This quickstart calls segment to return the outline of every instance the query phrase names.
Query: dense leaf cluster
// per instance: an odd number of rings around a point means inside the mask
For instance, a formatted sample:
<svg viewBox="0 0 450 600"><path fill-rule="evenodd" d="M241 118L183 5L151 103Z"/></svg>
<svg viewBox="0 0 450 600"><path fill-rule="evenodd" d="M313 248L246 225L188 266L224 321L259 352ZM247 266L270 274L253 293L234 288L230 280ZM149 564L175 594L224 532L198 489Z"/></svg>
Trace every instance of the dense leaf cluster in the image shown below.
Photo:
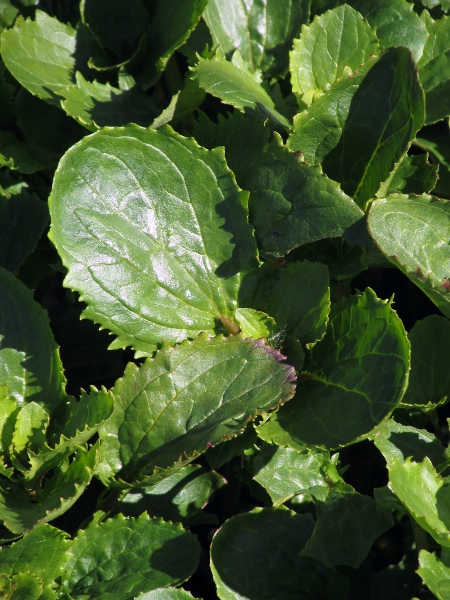
<svg viewBox="0 0 450 600"><path fill-rule="evenodd" d="M193 597L249 600L450 598L450 499L447 406L450 390L450 27L449 0L279 0L270 3L251 0L5 0L0 2L0 465L0 597L12 599L186 600ZM397 297L378 283L390 277L396 282Z"/></svg>

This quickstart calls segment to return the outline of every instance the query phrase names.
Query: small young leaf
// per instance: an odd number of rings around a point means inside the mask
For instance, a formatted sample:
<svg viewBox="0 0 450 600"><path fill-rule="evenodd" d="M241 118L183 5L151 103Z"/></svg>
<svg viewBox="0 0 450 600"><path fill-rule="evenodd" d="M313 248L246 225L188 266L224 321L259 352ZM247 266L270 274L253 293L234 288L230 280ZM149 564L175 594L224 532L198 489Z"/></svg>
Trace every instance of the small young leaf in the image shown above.
<svg viewBox="0 0 450 600"><path fill-rule="evenodd" d="M219 98L225 103L230 104L243 112L249 109L258 110L263 118L271 118L275 125L290 129L292 124L275 109L275 104L267 92L254 78L250 72L242 65L241 67L219 56L212 59L200 59L197 65L192 68L195 78L206 91Z"/></svg>
<svg viewBox="0 0 450 600"><path fill-rule="evenodd" d="M220 600L294 600L299 598L324 600L332 597L336 600L344 600L347 596L348 580L334 571L326 569L314 561L300 556L300 552L310 537L315 523L310 514L297 514L283 507L275 509L255 509L249 513L239 515L225 522L214 538L211 548L212 571Z"/></svg>
<svg viewBox="0 0 450 600"><path fill-rule="evenodd" d="M257 1L209 0L204 16L206 22L212 34L215 44L219 46L222 52L227 58L231 58L234 51L238 49L248 69L253 72L260 69L267 78L273 76L278 77L286 71L288 60L288 51L292 43L292 39L299 32L301 24L308 22L310 0L304 0L300 3L293 0L279 0L275 2L262 3Z"/></svg>
<svg viewBox="0 0 450 600"><path fill-rule="evenodd" d="M404 462L394 457L389 468L390 486L420 526L426 531L442 546L450 547L450 486L437 473L428 457L424 457L423 462L417 463L408 459Z"/></svg>
<svg viewBox="0 0 450 600"><path fill-rule="evenodd" d="M429 128L421 130L420 137L415 140L415 144L421 148L428 151L439 165L439 178L436 186L433 191L436 196L444 198L450 199L450 133L448 129L443 131L439 130L438 131Z"/></svg>
<svg viewBox="0 0 450 600"><path fill-rule="evenodd" d="M373 55L378 54L380 49L374 30L362 17L359 13L345 4L315 18L308 27L303 26L300 38L294 40L293 49L290 53L290 68L293 91L298 95L302 102L310 105L314 95L326 91L336 80L342 76L345 68L355 71Z"/></svg>
<svg viewBox="0 0 450 600"><path fill-rule="evenodd" d="M38 9L35 14L35 20L18 18L13 28L4 31L1 38L2 57L6 66L11 73L28 91L47 101L59 105L58 93L66 87L74 83L74 73L76 60L77 46L76 32L70 25L62 23Z"/></svg>
<svg viewBox="0 0 450 600"><path fill-rule="evenodd" d="M281 354L258 341L243 339L239 336L209 338L203 335L192 342L186 342L174 348L165 346L139 368L132 364L128 366L123 379L118 380L113 390L115 402L113 414L99 430L102 441L99 475L106 481L115 474L130 482L146 473L150 476L156 467L165 469L183 457L187 459L218 443L225 437L236 435L257 412L270 409L292 397L295 377L293 368L283 363Z"/></svg>
<svg viewBox="0 0 450 600"><path fill-rule="evenodd" d="M301 452L288 448L276 447L265 445L255 460L254 466L257 472L254 478L258 483L264 487L271 497L274 507L282 504L295 495L302 494L308 494L324 502L329 492L326 476L326 467L330 461L328 453L317 451L306 451Z"/></svg>
<svg viewBox="0 0 450 600"><path fill-rule="evenodd" d="M294 122L294 132L289 141L290 148L304 153L306 159L314 164L321 162L325 173L331 178L341 183L343 191L352 197L359 206L363 207L367 201L374 196L380 185L388 176L394 165L405 152L423 123L425 114L424 96L410 52L405 48L389 48L377 59L369 59L354 76L345 75L313 103L310 108L297 116Z"/></svg>
<svg viewBox="0 0 450 600"><path fill-rule="evenodd" d="M406 155L397 163L386 181L380 187L376 194L376 198L384 198L393 193L400 192L407 194L428 194L435 186L438 179L438 166L428 163L428 154L420 154L411 156Z"/></svg>
<svg viewBox="0 0 450 600"><path fill-rule="evenodd" d="M276 334L278 329L275 320L271 317L263 312L252 309L236 309L236 319L243 335L243 337L256 339L263 338L267 339Z"/></svg>
<svg viewBox="0 0 450 600"><path fill-rule="evenodd" d="M450 320L436 315L432 315L416 323L409 334L411 345L411 369L408 388L402 401L406 405L424 405L429 408L444 403L450 395L450 371L448 367L448 357L450 353Z"/></svg>
<svg viewBox="0 0 450 600"><path fill-rule="evenodd" d="M44 584L50 584L63 574L63 567L67 560L67 550L70 543L67 539L67 534L47 524L39 524L34 529L21 539L10 546L3 547L0 551L0 574L10 577L23 572L27 572L37 575Z"/></svg>
<svg viewBox="0 0 450 600"><path fill-rule="evenodd" d="M167 523L159 519L151 519L145 514L136 519L128 518L118 515L101 523L94 522L84 530L79 531L69 548L69 559L66 565L62 584L62 588L75 598L86 594L92 599L112 600L119 597L123 600L132 600L140 593L171 585L178 585L188 578L196 569L199 557L200 547L195 537L177 524Z"/></svg>
<svg viewBox="0 0 450 600"><path fill-rule="evenodd" d="M238 189L220 150L209 152L175 133L167 126L154 131L131 125L124 128L106 129L85 138L65 155L55 176L50 204L52 219L51 237L69 271L65 284L81 293L88 306L84 314L119 335L111 347L133 346L141 354L150 354L162 340L174 343L204 331L214 333L217 324L237 332L233 317L243 276L257 265L256 246L247 218L246 195Z"/></svg>
<svg viewBox="0 0 450 600"><path fill-rule="evenodd" d="M398 405L407 387L409 367L409 344L403 324L388 302L378 299L371 289L367 288L364 294L344 299L332 306L326 336L312 348L308 369L301 378L295 398L279 410L257 430L262 439L299 449L314 446L330 449L353 443L364 437L388 416Z"/></svg>
<svg viewBox="0 0 450 600"><path fill-rule="evenodd" d="M347 565L354 568L358 568L369 552L372 545L376 538L394 525L391 511L382 507L371 497L358 494L339 494L327 500L318 512L318 518L314 531L302 551L302 556L314 558L328 567L333 567L339 565Z"/></svg>
<svg viewBox="0 0 450 600"><path fill-rule="evenodd" d="M313 167L299 161L296 154L275 143L253 163L244 183L244 188L250 191L250 219L254 226L257 238L262 252L278 257L283 256L295 248L317 240L333 237L347 237L364 215L357 205L340 189L338 184L323 174L320 167Z"/></svg>
<svg viewBox="0 0 450 600"><path fill-rule="evenodd" d="M28 402L23 405L18 414L16 420L12 440L13 450L14 454L18 456L29 446L31 450L35 450L45 443L45 433L49 420L49 416L43 407L35 402Z"/></svg>
<svg viewBox="0 0 450 600"><path fill-rule="evenodd" d="M45 311L33 300L30 290L6 270L0 267L0 385L9 385L9 395L14 397L20 402L33 401L42 406L51 414L52 410L61 403L64 397L63 386L65 382L57 346L54 340Z"/></svg>
<svg viewBox="0 0 450 600"><path fill-rule="evenodd" d="M450 568L434 554L430 553L425 550L421 550L419 554L419 568L417 572L423 580L425 584L438 600L448 600L450 597Z"/></svg>
<svg viewBox="0 0 450 600"><path fill-rule="evenodd" d="M392 195L387 199L381 199L374 202L370 209L368 220L369 231L377 245L386 257L406 274L438 307L446 316L450 317L449 265L450 257L450 202L426 195L420 196Z"/></svg>

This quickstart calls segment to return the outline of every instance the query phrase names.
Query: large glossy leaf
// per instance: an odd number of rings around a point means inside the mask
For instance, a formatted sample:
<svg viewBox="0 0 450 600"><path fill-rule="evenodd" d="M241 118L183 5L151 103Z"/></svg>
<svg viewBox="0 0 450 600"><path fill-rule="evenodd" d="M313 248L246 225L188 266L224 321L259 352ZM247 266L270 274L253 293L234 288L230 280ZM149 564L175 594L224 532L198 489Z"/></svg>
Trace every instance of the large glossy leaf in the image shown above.
<svg viewBox="0 0 450 600"><path fill-rule="evenodd" d="M12 195L9 199L0 196L0 220L1 226L0 233L0 265L15 274L26 259L33 251L48 222L48 209L46 204L40 200L36 194L31 194L21 189L20 193Z"/></svg>
<svg viewBox="0 0 450 600"><path fill-rule="evenodd" d="M371 205L368 221L369 230L376 244L387 258L399 268L417 285L421 288L446 316L450 317L450 285L449 281L450 267L450 202L429 196L392 195L387 199L378 200Z"/></svg>
<svg viewBox="0 0 450 600"><path fill-rule="evenodd" d="M113 600L119 597L123 600L132 600L140 593L163 587L180 584L194 572L198 563L200 548L195 536L183 529L180 524L167 523L159 519L153 519L144 514L136 519L128 518L118 515L101 523L94 522L84 530L80 531L71 544L62 586L74 598L87 596L92 599Z"/></svg>
<svg viewBox="0 0 450 600"><path fill-rule="evenodd" d="M294 369L283 363L281 354L258 341L242 339L238 336L209 338L201 336L192 342L186 342L175 348L165 347L140 367L130 364L123 379L118 380L113 390L115 406L112 416L100 429L100 436L103 440L99 472L104 480L116 475L131 482L146 472L150 475L156 467L167 468L180 459L191 457L218 443L225 437L233 436L243 430L248 420L259 411L267 410L290 398L293 393Z"/></svg>
<svg viewBox="0 0 450 600"><path fill-rule="evenodd" d="M445 402L450 395L450 371L448 367L448 358L450 354L450 320L436 315L432 315L416 323L409 334L411 345L411 369L408 388L402 403L408 405L420 405L431 408Z"/></svg>
<svg viewBox="0 0 450 600"><path fill-rule="evenodd" d="M450 547L450 486L437 473L429 460L426 456L422 462L416 463L408 459L404 462L395 457L389 467L390 486L398 497L421 527L426 531L442 546Z"/></svg>
<svg viewBox="0 0 450 600"><path fill-rule="evenodd" d="M426 26L419 16L415 11L412 3L404 0L372 0L369 2L366 0L347 0L347 3L361 13L376 30L377 37L382 45L386 48L393 46L404 46L410 49L416 62L420 59L428 36Z"/></svg>
<svg viewBox="0 0 450 600"><path fill-rule="evenodd" d="M261 251L276 256L283 256L295 248L317 240L333 237L351 236L356 224L361 220L363 213L353 201L341 190L337 184L326 177L319 166L313 167L299 161L297 155L273 144L269 151L262 154L254 161L245 181L245 188L250 191L250 218L255 228Z"/></svg>
<svg viewBox="0 0 450 600"><path fill-rule="evenodd" d="M301 449L305 447L317 446L331 449L354 442L364 437L397 407L407 387L409 366L409 343L401 321L388 302L378 299L369 287L362 295L344 299L332 306L326 336L312 348L308 369L301 378L295 398L282 408L268 421L257 429L259 434L265 440Z"/></svg>
<svg viewBox="0 0 450 600"><path fill-rule="evenodd" d="M257 456L255 463L256 474L253 478L264 487L269 494L275 506L282 504L295 495L300 494L307 494L316 498L321 501L325 500L328 494L328 482L326 476L326 468L330 460L328 453L319 451L306 451L301 452L288 448L265 445L262 450Z"/></svg>
<svg viewBox="0 0 450 600"><path fill-rule="evenodd" d="M255 509L249 513L239 515L225 522L214 538L211 549L212 570L220 600L298 600L328 599L344 600L347 596L348 580L334 571L326 569L314 561L300 556L300 552L311 535L314 525L314 521L310 514L298 514L283 507L276 509Z"/></svg>
<svg viewBox="0 0 450 600"><path fill-rule="evenodd" d="M426 94L426 123L430 124L442 119L450 114L450 18L444 16L434 22L431 18L425 19L428 31L428 38L418 64L420 79Z"/></svg>
<svg viewBox="0 0 450 600"><path fill-rule="evenodd" d="M234 62L230 62L219 56L212 59L200 59L198 63L193 69L194 76L206 91L219 98L225 103L230 104L243 112L249 109L257 110L263 118L269 117L276 125L290 129L291 124L285 117L276 110L274 102L267 92L255 79L243 64L239 65Z"/></svg>
<svg viewBox="0 0 450 600"><path fill-rule="evenodd" d="M290 68L293 91L305 104L310 104L314 95L326 91L336 80L342 76L345 68L354 72L373 55L378 54L380 50L374 30L362 17L359 13L346 4L315 18L313 22L307 27L303 27L300 38L294 40L293 49L290 54Z"/></svg>
<svg viewBox="0 0 450 600"><path fill-rule="evenodd" d="M424 96L410 52L405 48L390 48L378 59L370 59L354 76L345 75L332 86L327 93L317 98L307 110L297 116L294 123L294 131L289 141L289 148L303 152L306 160L314 164L321 163L326 174L333 179L340 182L344 191L361 207L374 196L380 185L389 175L395 164L405 152L419 128L423 125L425 113Z"/></svg>
<svg viewBox="0 0 450 600"><path fill-rule="evenodd" d="M419 554L419 568L417 572L423 580L425 584L438 600L449 600L450 596L450 568L434 554L430 553L425 550L421 550Z"/></svg>
<svg viewBox="0 0 450 600"><path fill-rule="evenodd" d="M88 305L84 315L112 331L118 336L112 347L130 346L144 354L151 353L160 341L176 342L206 330L212 334L219 322L225 329L236 331L237 327L233 320L243 276L257 265L255 241L247 221L246 195L238 189L219 149L209 152L165 127L156 131L130 126L125 128L106 129L86 138L64 156L55 177L50 204L52 220L51 237L69 271L64 284L79 291Z"/></svg>
<svg viewBox="0 0 450 600"><path fill-rule="evenodd" d="M49 412L62 401L64 396L63 387L65 381L57 347L50 328L46 312L33 299L30 290L5 269L0 268L0 385L8 385L9 395L14 397L20 402L33 401L45 407Z"/></svg>
<svg viewBox="0 0 450 600"><path fill-rule="evenodd" d="M369 552L376 538L394 525L391 511L382 507L371 497L358 494L348 494L344 495L336 495L326 501L325 505L320 507L318 511L318 519L314 530L306 545L302 551L302 555L314 558L328 567L340 565L347 565L354 568L358 568Z"/></svg>
<svg viewBox="0 0 450 600"><path fill-rule="evenodd" d="M298 34L301 24L308 22L310 0L299 2L292 0L270 0L266 2L261 2L257 0L210 0L205 12L205 19L212 34L214 41L229 59L235 50L239 50L248 68L252 71L261 70L267 77L274 76L278 77L286 70L288 61L288 51L292 44L292 38Z"/></svg>
<svg viewBox="0 0 450 600"><path fill-rule="evenodd" d="M18 18L13 28L3 32L1 39L2 57L8 69L17 80L31 93L45 100L59 104L58 93L64 88L74 83L74 77L76 45L76 32L70 25L62 23L42 11L36 10L35 20Z"/></svg>
<svg viewBox="0 0 450 600"><path fill-rule="evenodd" d="M0 574L10 577L25 572L36 574L44 584L48 584L56 580L63 572L63 568L67 558L67 551L69 544L66 533L47 524L40 524L20 540L9 546L3 547L0 551Z"/></svg>

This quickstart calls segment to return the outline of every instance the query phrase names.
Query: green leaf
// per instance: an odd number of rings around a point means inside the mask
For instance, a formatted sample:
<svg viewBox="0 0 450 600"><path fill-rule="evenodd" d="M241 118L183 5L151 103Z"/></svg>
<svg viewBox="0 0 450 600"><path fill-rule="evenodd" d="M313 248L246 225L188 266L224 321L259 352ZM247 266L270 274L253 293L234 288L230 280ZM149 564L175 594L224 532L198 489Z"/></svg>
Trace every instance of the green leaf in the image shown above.
<svg viewBox="0 0 450 600"><path fill-rule="evenodd" d="M152 519L145 514L136 519L128 518L118 515L101 523L92 522L85 530L81 530L72 542L61 587L73 597L81 597L85 594L92 599L112 600L119 597L123 600L133 599L139 593L182 583L195 571L199 559L200 547L195 537L177 524L167 523L159 519Z"/></svg>
<svg viewBox="0 0 450 600"><path fill-rule="evenodd" d="M300 449L313 446L331 449L351 444L365 437L397 407L407 386L409 366L409 344L402 322L387 301L378 299L372 289L368 288L363 294L345 299L332 306L327 331L324 338L312 348L307 370L302 374L295 398L275 413L271 419L257 429L258 433L263 440Z"/></svg>
<svg viewBox="0 0 450 600"><path fill-rule="evenodd" d="M197 65L192 68L195 78L206 91L219 98L225 103L230 104L243 112L249 109L257 110L263 118L271 118L275 125L291 129L291 123L275 109L275 104L269 95L245 67L228 61L218 55L213 59L200 59Z"/></svg>
<svg viewBox="0 0 450 600"><path fill-rule="evenodd" d="M313 344L325 336L330 308L330 281L327 267L320 263L313 263L305 260L289 264L277 270L276 274L271 283L271 289L265 302L266 309L280 327L286 328L287 334L293 336L305 344Z"/></svg>
<svg viewBox="0 0 450 600"><path fill-rule="evenodd" d="M312 533L314 522L310 514L297 514L283 507L275 509L255 509L249 513L239 515L225 522L214 538L211 548L211 559L213 575L217 588L218 597L222 600L293 600L329 599L344 600L347 596L347 582L344 577L306 558L300 557L300 552Z"/></svg>
<svg viewBox="0 0 450 600"><path fill-rule="evenodd" d="M348 4L358 11L376 30L376 34L381 45L387 48L393 46L404 46L410 49L415 60L419 60L422 55L428 36L426 27L422 20L414 10L412 3L404 0L364 0L346 0Z"/></svg>
<svg viewBox="0 0 450 600"><path fill-rule="evenodd" d="M200 112L199 119L195 126L193 134L199 144L209 149L225 146L225 155L227 163L235 175L239 186L246 189L247 180L252 171L253 165L268 143L270 131L258 118L254 112L251 116L245 115L238 111L234 111L230 116L218 115L217 124L210 120L204 113Z"/></svg>
<svg viewBox="0 0 450 600"><path fill-rule="evenodd" d="M329 485L326 476L326 468L330 460L328 453L308 450L301 452L288 448L276 447L265 445L255 460L254 466L257 472L253 478L266 489L270 496L274 505L278 506L294 496L300 494L310 495L323 502L327 498Z"/></svg>
<svg viewBox="0 0 450 600"><path fill-rule="evenodd" d="M380 187L375 196L382 199L393 193L400 192L407 194L427 194L435 187L438 179L438 166L428 163L428 154L421 154L412 156L406 155L397 163L386 181Z"/></svg>
<svg viewBox="0 0 450 600"><path fill-rule="evenodd" d="M450 354L450 324L449 320L436 315L432 315L416 323L409 334L411 345L411 369L408 388L402 401L406 405L424 405L428 408L442 404L450 395L450 375L447 358Z"/></svg>
<svg viewBox="0 0 450 600"><path fill-rule="evenodd" d="M236 319L244 337L257 339L262 338L268 339L277 333L277 325L274 319L263 312L252 309L236 309Z"/></svg>
<svg viewBox="0 0 450 600"><path fill-rule="evenodd" d="M36 490L35 497L31 498L23 486L18 483L9 481L4 478L0 478L0 518L11 533L21 534L30 530L40 522L47 522L59 516L68 510L81 495L92 478L97 456L97 446L93 446L90 451L79 450L70 463L66 462L60 465L51 478L46 480L43 485Z"/></svg>
<svg viewBox="0 0 450 600"><path fill-rule="evenodd" d="M446 565L434 554L430 553L425 550L421 550L419 554L419 568L417 572L420 576L425 584L434 595L440 600L450 600L450 568Z"/></svg>
<svg viewBox="0 0 450 600"><path fill-rule="evenodd" d="M67 114L77 120L80 124L93 131L104 126L121 126L131 122L144 126L149 126L157 113L155 105L151 99L137 87L127 90L120 90L107 83L103 84L96 81L91 83L85 80L80 72L76 72L76 86L72 86L62 89L59 93L65 98L60 102Z"/></svg>
<svg viewBox="0 0 450 600"><path fill-rule="evenodd" d="M355 71L373 55L380 53L380 49L374 30L362 17L359 13L345 4L316 17L308 27L304 26L299 39L294 39L293 49L290 53L290 67L292 86L294 92L303 103L310 104L314 95L324 92L339 78L344 74L344 68L348 74Z"/></svg>
<svg viewBox="0 0 450 600"><path fill-rule="evenodd" d="M184 457L188 459L218 443L225 437L236 435L257 412L270 409L292 397L295 377L293 368L281 362L283 357L279 352L264 345L263 341L245 340L238 336L209 338L204 334L192 342L186 342L174 348L165 346L139 368L129 363L123 378L117 381L113 391L115 402L113 415L99 430L103 441L98 472L104 481L115 475L130 482L146 473L150 476L156 467L165 469Z"/></svg>
<svg viewBox="0 0 450 600"><path fill-rule="evenodd" d="M7 583L3 580L0 585L4 589L0 589L3 598L10 600L48 600L56 597L53 593L53 596L44 595L44 587L40 579L35 574L25 573L20 573L12 577Z"/></svg>
<svg viewBox="0 0 450 600"><path fill-rule="evenodd" d="M417 64L419 70L420 80L426 94L426 124L431 124L444 118L450 114L450 18L444 16L434 22L429 16L425 21L428 32L428 38L421 57Z"/></svg>
<svg viewBox="0 0 450 600"><path fill-rule="evenodd" d="M35 194L30 194L25 190L21 190L18 194L14 194L8 199L0 196L0 221L1 225L0 246L0 265L16 275L23 263L34 250L48 222L48 206Z"/></svg>
<svg viewBox="0 0 450 600"><path fill-rule="evenodd" d="M30 290L6 270L0 267L0 385L9 385L9 395L14 397L20 402L33 401L43 406L50 414L54 407L58 405L64 397L63 388L65 381L57 347L50 328L46 312L33 300Z"/></svg>
<svg viewBox="0 0 450 600"><path fill-rule="evenodd" d="M49 415L42 406L33 402L27 402L20 410L16 418L12 441L14 454L19 455L28 447L32 449L36 449L45 442L45 431L47 427L49 419Z"/></svg>
<svg viewBox="0 0 450 600"><path fill-rule="evenodd" d="M343 191L352 197L359 206L364 207L366 201L374 196L380 185L388 176L397 161L402 157L424 120L424 96L410 52L405 48L388 48L379 59L374 58L365 63L354 76L345 75L313 103L310 108L297 116L294 121L294 131L289 140L289 147L304 154L305 159L313 164L321 163L324 171L329 177L341 183Z"/></svg>
<svg viewBox="0 0 450 600"><path fill-rule="evenodd" d="M151 26L151 35L148 53L146 57L146 63L141 73L138 77L147 88L153 85L158 79L174 51L184 44L200 20L208 0L172 0L169 4L164 0L156 0L154 4Z"/></svg>
<svg viewBox="0 0 450 600"><path fill-rule="evenodd" d="M268 77L278 77L286 72L288 61L288 51L292 44L292 38L298 34L301 24L308 22L309 16L310 0L299 2L292 0L281 0L277 2L268 2L262 3L257 1L209 0L204 17L212 34L215 45L218 45L225 56L230 59L235 50L239 50L248 69L253 72L260 70Z"/></svg>
<svg viewBox="0 0 450 600"><path fill-rule="evenodd" d="M236 456L244 454L245 451L251 448L257 443L258 439L252 423L249 423L244 432L233 438L224 440L225 441L217 446L209 448L205 454L205 457L209 466L213 469L218 469L224 465Z"/></svg>
<svg viewBox="0 0 450 600"><path fill-rule="evenodd" d="M369 231L375 242L386 257L409 277L436 305L446 316L450 317L449 267L450 263L450 202L429 196L416 196L392 195L387 199L376 200L371 206L368 219Z"/></svg>
<svg viewBox="0 0 450 600"><path fill-rule="evenodd" d="M168 589L159 589L138 595L135 600L192 600L195 598L190 594L182 589L166 588Z"/></svg>
<svg viewBox="0 0 450 600"><path fill-rule="evenodd" d="M51 238L69 271L65 285L79 291L88 305L84 315L112 331L118 336L110 348L130 346L142 354L150 354L161 341L176 342L204 331L213 333L220 322L225 329L236 331L237 327L233 320L243 276L257 265L255 242L247 219L246 194L239 191L220 150L208 152L191 140L181 137L166 126L155 131L131 125L125 128L107 129L85 138L64 156L55 177L50 204L52 220Z"/></svg>
<svg viewBox="0 0 450 600"><path fill-rule="evenodd" d="M389 468L393 463L394 459L404 461L409 457L416 462L423 461L425 457L428 457L435 467L445 463L445 449L435 436L427 431L400 424L391 419L378 428L373 437L374 443L383 455Z"/></svg>
<svg viewBox="0 0 450 600"><path fill-rule="evenodd" d="M319 166L313 167L299 161L295 153L287 151L284 147L277 147L276 142L253 163L250 173L246 177L245 188L250 191L250 219L254 226L261 250L265 253L279 257L286 254L296 247L318 240L331 237L350 236L355 225L361 220L363 213L353 201L340 190L339 186L324 175Z"/></svg>
<svg viewBox="0 0 450 600"><path fill-rule="evenodd" d="M442 546L450 547L450 486L437 473L428 457L425 457L421 463L412 462L408 457L405 462L394 457L389 468L390 486L420 526L426 531Z"/></svg>
<svg viewBox="0 0 450 600"><path fill-rule="evenodd" d="M371 497L358 494L348 494L344 495L337 495L327 500L324 506L320 507L315 528L311 536L302 551L302 555L315 559L329 567L340 565L347 565L354 568L358 568L369 553L375 539L394 525L391 511L382 507Z"/></svg>
<svg viewBox="0 0 450 600"><path fill-rule="evenodd" d="M69 544L66 533L47 524L40 524L20 540L9 546L3 547L0 551L0 574L10 577L24 572L28 572L37 575L44 584L49 584L56 580L63 572L63 568L67 558L67 549Z"/></svg>
<svg viewBox="0 0 450 600"><path fill-rule="evenodd" d="M34 145L21 141L16 135L11 132L5 131L0 131L0 166L26 174L32 174L38 171L52 166L57 159L53 153L47 152L43 148L39 148Z"/></svg>
<svg viewBox="0 0 450 600"><path fill-rule="evenodd" d="M205 98L205 94L204 90L200 88L198 82L188 77L183 88L173 96L169 104L153 121L151 126L154 130L164 125L170 123L174 124L186 118L192 119L191 113L198 108ZM200 141L200 145L204 145Z"/></svg>
<svg viewBox="0 0 450 600"><path fill-rule="evenodd" d="M225 484L221 476L198 465L186 465L178 471L167 477L156 485L142 488L133 488L117 506L117 511L127 516L139 516L146 510L149 515L162 518L168 521L177 522L182 522L185 527L205 523L217 523L217 518L214 514L205 513L202 509L212 495Z"/></svg>
<svg viewBox="0 0 450 600"><path fill-rule="evenodd" d="M1 39L2 58L7 68L23 87L38 97L53 103L59 104L58 93L68 86L74 83L74 74L77 46L76 32L70 25L62 23L38 9L35 14L35 20L18 18L12 29L4 30Z"/></svg>
<svg viewBox="0 0 450 600"><path fill-rule="evenodd" d="M429 128L421 130L420 137L415 140L415 144L425 150L429 151L432 156L439 166L439 178L436 186L433 191L435 195L445 198L450 198L450 137L448 129L443 131L438 131Z"/></svg>

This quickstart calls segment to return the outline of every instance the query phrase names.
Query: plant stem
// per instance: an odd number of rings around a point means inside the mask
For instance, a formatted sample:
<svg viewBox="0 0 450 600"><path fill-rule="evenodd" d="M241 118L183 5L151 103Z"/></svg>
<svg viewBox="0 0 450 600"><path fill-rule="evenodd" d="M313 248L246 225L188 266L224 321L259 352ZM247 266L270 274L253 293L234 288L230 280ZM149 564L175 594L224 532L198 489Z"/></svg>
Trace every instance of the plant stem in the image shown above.
<svg viewBox="0 0 450 600"><path fill-rule="evenodd" d="M414 519L410 515L410 519L416 548L417 556L421 550L429 551L428 543L427 534Z"/></svg>

